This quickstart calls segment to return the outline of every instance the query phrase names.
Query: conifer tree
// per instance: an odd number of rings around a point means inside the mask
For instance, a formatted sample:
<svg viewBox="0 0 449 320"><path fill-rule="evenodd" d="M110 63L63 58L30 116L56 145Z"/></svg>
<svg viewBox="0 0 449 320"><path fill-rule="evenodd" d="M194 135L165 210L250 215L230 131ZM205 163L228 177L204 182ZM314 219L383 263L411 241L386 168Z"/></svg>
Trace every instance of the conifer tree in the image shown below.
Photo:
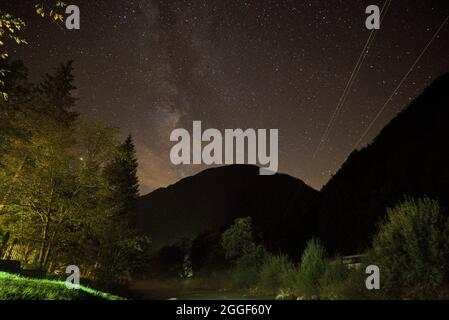
<svg viewBox="0 0 449 320"><path fill-rule="evenodd" d="M77 99L73 96L72 92L77 89L74 84L73 65L73 61L68 61L68 62L60 64L53 74L46 74L39 88L43 97L49 105L48 111L53 113L53 116L66 125L70 125L77 119L77 113L73 112L72 110L75 105Z"/></svg>
<svg viewBox="0 0 449 320"><path fill-rule="evenodd" d="M135 153L135 149L131 135L129 135L122 145L119 146L115 157L111 163L106 168L105 173L112 193L113 201L117 203L118 216L126 216L131 222L135 213L136 205L136 201L139 195L139 184L137 176L137 161Z"/></svg>

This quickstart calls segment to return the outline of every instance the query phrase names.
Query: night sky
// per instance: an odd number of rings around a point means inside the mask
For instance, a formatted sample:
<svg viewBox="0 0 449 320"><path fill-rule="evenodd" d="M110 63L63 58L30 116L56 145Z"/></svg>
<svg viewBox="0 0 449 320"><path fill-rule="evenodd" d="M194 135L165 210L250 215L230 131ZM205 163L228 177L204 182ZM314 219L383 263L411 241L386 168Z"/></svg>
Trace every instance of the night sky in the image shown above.
<svg viewBox="0 0 449 320"><path fill-rule="evenodd" d="M124 136L130 132L134 137L138 152L141 194L165 186L206 168L200 165L172 166L168 154L174 143L169 141L170 131L180 127L191 130L192 120L201 120L204 128L255 128L279 128L279 171L301 179L318 190L343 163L362 134L449 13L449 0L392 1L351 89L328 135L317 151L320 142L370 33L365 27L365 8L372 3L382 7L384 0L268 1L261 0L247 1L210 0L196 1L106 0L64 1L79 6L81 11L81 29L72 31L61 29L47 19L42 19L35 14L33 0L1 0L0 8L24 18L29 27L22 33L29 45L8 47L11 57L23 59L30 70L34 80L66 60L74 60L79 111L88 118L105 121L120 128ZM400 111L434 79L449 70L449 24L446 24L358 147L368 144L386 123Z"/></svg>

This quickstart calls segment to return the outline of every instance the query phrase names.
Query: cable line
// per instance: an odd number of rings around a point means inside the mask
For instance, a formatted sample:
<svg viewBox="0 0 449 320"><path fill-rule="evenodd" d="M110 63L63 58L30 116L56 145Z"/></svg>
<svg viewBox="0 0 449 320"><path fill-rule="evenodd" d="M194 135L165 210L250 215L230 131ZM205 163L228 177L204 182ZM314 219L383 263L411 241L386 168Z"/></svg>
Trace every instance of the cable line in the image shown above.
<svg viewBox="0 0 449 320"><path fill-rule="evenodd" d="M312 159L314 159L324 143L325 143L332 128L343 106L346 101L350 91L360 70L363 63L369 52L370 47L376 36L377 29L373 29L370 34L353 69L350 77L341 96L337 105L334 111L323 135L320 140L318 145L313 154ZM386 0L381 10L381 24L385 16L391 3L391 0Z"/></svg>
<svg viewBox="0 0 449 320"><path fill-rule="evenodd" d="M353 151L359 145L368 132L369 132L373 125L382 113L388 104L392 99L397 92L408 77L415 67L425 53L432 43L449 19L449 15L448 15L429 41L415 61L409 69L393 92L388 98L384 104L371 122L358 140L354 145L352 149Z"/></svg>

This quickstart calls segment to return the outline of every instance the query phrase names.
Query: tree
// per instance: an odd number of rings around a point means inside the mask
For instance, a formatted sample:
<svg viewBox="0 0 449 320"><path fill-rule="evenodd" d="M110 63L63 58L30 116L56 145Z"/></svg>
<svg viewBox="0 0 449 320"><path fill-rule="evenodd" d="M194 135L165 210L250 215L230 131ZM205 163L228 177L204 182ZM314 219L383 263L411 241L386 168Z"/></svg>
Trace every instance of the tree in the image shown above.
<svg viewBox="0 0 449 320"><path fill-rule="evenodd" d="M33 89L32 85L28 81L28 71L20 61L14 61L10 63L8 60L0 60L0 69L4 68L10 70L6 75L3 90L10 96L9 100L0 99L0 217L4 210L4 203L8 198L12 191L11 186L18 177L24 164L26 146L28 142L32 128L31 124L33 116L33 97L32 93Z"/></svg>
<svg viewBox="0 0 449 320"><path fill-rule="evenodd" d="M100 266L99 271L104 279L117 277L119 275L140 268L147 260L147 250L151 240L145 236L139 235L135 227L136 201L138 197L139 182L137 176L137 162L135 154L135 148L130 134L125 141L116 147L113 153L112 160L106 164L102 175L105 182L105 191L104 200L108 207L108 221L101 232L101 238L99 244L101 255L96 258Z"/></svg>
<svg viewBox="0 0 449 320"><path fill-rule="evenodd" d="M116 137L117 131L109 126L99 123L91 123L83 121L77 121L74 132L76 143L73 147L72 169L76 177L74 183L78 190L73 200L76 200L76 214L71 217L71 221L66 223L63 232L63 239L59 239L60 246L57 255L60 260L69 262L73 264L82 265L89 269L98 262L102 254L100 246L104 240L110 224L115 223L110 218L114 214L108 201L109 197L107 184L103 176L103 172L113 155L118 144Z"/></svg>
<svg viewBox="0 0 449 320"><path fill-rule="evenodd" d="M68 222L70 215L74 214L73 210L76 200L76 195L79 191L75 173L72 168L73 152L72 147L75 143L74 136L74 122L77 116L69 110L75 105L71 93L74 88L71 61L56 69L54 75L47 75L36 94L36 102L33 106L33 111L29 128L31 133L25 145L24 156L19 165L20 173L18 169L15 176L18 183L13 186L16 195L21 195L20 199L16 198L13 204L20 208L16 213L22 223L36 223L41 226L40 248L37 260L41 269L47 264L48 258L58 235L63 225Z"/></svg>
<svg viewBox="0 0 449 320"><path fill-rule="evenodd" d="M116 202L118 213L131 221L133 221L136 205L136 201L139 195L139 184L137 174L137 160L135 154L135 148L130 134L122 145L120 145L117 150L113 161L105 168L105 176L108 182L111 193L111 201Z"/></svg>
<svg viewBox="0 0 449 320"><path fill-rule="evenodd" d="M66 125L70 126L73 122L77 118L78 114L72 111L76 102L76 98L73 97L72 92L77 87L74 85L73 64L73 60L59 65L54 74L46 74L42 82L39 87L40 92L47 105L46 112L52 113L52 116Z"/></svg>
<svg viewBox="0 0 449 320"><path fill-rule="evenodd" d="M45 270L75 264L81 267L84 274L100 280L118 280L124 273L134 270L145 262L149 239L136 233L132 219L138 194L137 163L131 136L121 145L117 139L117 131L104 124L83 121L72 111L76 101L71 93L75 89L72 62L59 65L54 73L45 76L41 84L36 85L28 84L26 71L21 64L10 63L12 72L8 74L8 82L4 84L10 99L0 101L3 127L0 128L0 137L5 147L0 155L0 223L2 235L7 233L10 240L2 244L2 252L12 252L26 264L31 263Z"/></svg>
<svg viewBox="0 0 449 320"><path fill-rule="evenodd" d="M388 208L386 221L380 225L379 234L374 238L370 258L370 262L379 266L381 273L382 291L387 293L388 297L403 298L421 298L438 297L438 292L444 280L448 275L448 264L449 252L448 248L449 238L449 220L445 218L438 202L428 198L416 199L408 199L392 208Z"/></svg>
<svg viewBox="0 0 449 320"><path fill-rule="evenodd" d="M5 86L12 98L2 102L5 108L1 108L8 126L2 136L7 141L8 149L2 154L1 163L5 170L2 181L2 200L0 208L0 214L4 211L5 205L9 206L11 215L9 221L20 227L17 231L26 229L29 237L33 233L27 225L35 223L42 227L38 260L40 265L45 265L54 237L53 233L58 229L68 203L66 198L70 191L63 188L72 186L71 180L73 176L70 167L70 149L73 143L72 134L72 125L75 119L67 110L74 105L66 106L51 103L54 92L39 90L27 83L27 73L22 64L18 63L11 63L13 72L8 75L8 82ZM62 66L56 71L54 76L49 76L45 83L49 86L53 84L57 87L64 80L67 90L63 92L63 98L70 96L70 92L73 88L71 70ZM53 231L53 222L58 226ZM38 221L33 221L36 216Z"/></svg>
<svg viewBox="0 0 449 320"><path fill-rule="evenodd" d="M92 193L92 180L82 179L86 166L80 165L80 158L77 154L76 116L71 110L75 102L70 93L74 88L71 62L60 66L52 75L47 75L40 86L27 85L26 75L21 64L11 64L13 70L18 70L8 74L9 79L6 88L10 94L10 100L1 102L5 106L2 110L8 124L7 132L2 132L2 136L8 143L8 147L2 155L0 163L4 169L0 185L1 197L0 213L8 213L2 220L7 225L12 235L27 251L36 252L34 260L41 268L46 268L51 256L58 252L58 246L64 244L60 237L62 233L69 234L68 230L73 229L76 220L84 213L88 212L86 199L82 197L84 189L88 189ZM89 172L90 177L97 176Z"/></svg>
<svg viewBox="0 0 449 320"><path fill-rule="evenodd" d="M225 252L225 257L230 261L234 268L232 272L236 284L242 286L250 286L258 282L260 269L267 253L263 246L256 243L253 234L251 219L251 217L242 218L236 219L233 225L232 225L223 233L221 242Z"/></svg>

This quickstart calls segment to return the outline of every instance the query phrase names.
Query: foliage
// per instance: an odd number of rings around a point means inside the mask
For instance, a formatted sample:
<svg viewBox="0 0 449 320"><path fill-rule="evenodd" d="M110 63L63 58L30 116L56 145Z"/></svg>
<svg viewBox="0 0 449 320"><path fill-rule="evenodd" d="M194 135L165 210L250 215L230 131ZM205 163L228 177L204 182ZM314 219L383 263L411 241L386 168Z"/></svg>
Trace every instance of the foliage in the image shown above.
<svg viewBox="0 0 449 320"><path fill-rule="evenodd" d="M365 273L365 268L346 269L346 274L344 278L341 278L341 281L337 281L333 283L329 283L329 285L322 288L321 297L325 299L335 299L354 300L378 299L379 297L377 290L367 290L365 283L367 275Z"/></svg>
<svg viewBox="0 0 449 320"><path fill-rule="evenodd" d="M63 14L61 13L61 9L65 7L66 5L67 4L62 1L58 0L54 1L55 0L47 1L43 0L41 1L35 5L36 13L40 16L44 18L44 17L48 17L53 20L59 22L63 22ZM50 4L47 3L50 2Z"/></svg>
<svg viewBox="0 0 449 320"><path fill-rule="evenodd" d="M8 243L10 238L10 233L9 231L3 232L0 229L0 259L2 259L5 253L7 246Z"/></svg>
<svg viewBox="0 0 449 320"><path fill-rule="evenodd" d="M19 17L17 17L7 12L0 11L0 60L4 60L9 56L8 52L2 49L6 40L11 40L17 44L27 44L26 40L18 34L21 31L26 27L26 22ZM63 21L63 15L61 11L66 5L63 1L57 0L46 1L48 0L42 0L35 5L35 12L42 17L49 17L52 21L57 23ZM0 68L0 100L2 99L6 101L9 97L8 93L1 88L5 86L6 73L11 72L7 69Z"/></svg>
<svg viewBox="0 0 449 320"><path fill-rule="evenodd" d="M377 231L378 222L386 216L385 206L391 207L402 201L405 194L415 198L426 196L438 200L443 208L449 208L449 150L446 146L449 129L446 119L449 119L449 94L449 72L439 77L384 127L372 143L358 151L354 150L336 174L320 191L320 200L316 202L309 215L314 217L316 229L315 235L321 239L329 252L333 253L350 254L363 251L370 246Z"/></svg>
<svg viewBox="0 0 449 320"><path fill-rule="evenodd" d="M195 275L203 275L208 276L212 273L224 269L228 266L225 256L224 249L221 244L221 233L217 231L218 232L205 232L197 236L192 242L190 250L190 254L192 266Z"/></svg>
<svg viewBox="0 0 449 320"><path fill-rule="evenodd" d="M79 290L73 290L66 288L65 282L45 279L35 279L27 278L3 272L0 272L0 300L85 300L124 300L120 297L99 291L81 285Z"/></svg>
<svg viewBox="0 0 449 320"><path fill-rule="evenodd" d="M261 266L267 254L266 250L260 245L255 242L250 216L249 217L236 219L233 225L232 225L223 233L221 242L225 252L225 257L232 263L233 267L231 273L236 285L249 287L257 283Z"/></svg>
<svg viewBox="0 0 449 320"><path fill-rule="evenodd" d="M350 271L348 269L343 263L341 258L338 257L331 261L327 261L324 272L322 276L319 280L320 292L320 298L336 299L340 298L344 295L343 291L345 290L344 286L348 279Z"/></svg>
<svg viewBox="0 0 449 320"><path fill-rule="evenodd" d="M137 161L135 153L135 148L130 134L122 145L118 147L115 153L113 160L106 166L104 174L107 181L111 198L115 200L121 206L117 209L120 215L126 215L132 221L131 216L135 211L135 207L136 201L139 195L139 184L137 176Z"/></svg>
<svg viewBox="0 0 449 320"><path fill-rule="evenodd" d="M388 214L386 221L382 223L378 235L374 238L370 259L372 263L378 265L381 271L382 279L382 290L389 297L425 298L438 297L438 291L448 274L448 264L449 224L447 219L443 218L442 211L438 202L428 198L416 199L418 200L409 199L387 210Z"/></svg>
<svg viewBox="0 0 449 320"><path fill-rule="evenodd" d="M148 250L150 243L150 239L145 236L139 236L130 236L120 239L116 242L107 242L107 248L113 248L107 251L108 255L101 255L98 259L100 265L96 273L95 279L100 283L112 286L116 282L123 279L123 276L130 277L129 272L140 269L147 263L148 255Z"/></svg>
<svg viewBox="0 0 449 320"><path fill-rule="evenodd" d="M380 225L379 233L374 239L372 248L364 262L361 268L348 269L338 257L332 260L328 260L324 249L318 241L310 239L302 256L298 271L293 273L296 293L306 298L353 299L388 298L440 298L444 296L444 282L448 279L449 241L449 220L444 215L437 201L426 198L416 200L408 199L391 209L387 209L387 220ZM365 286L366 274L362 271L367 264L378 265L381 271L381 291L368 291ZM268 266L274 262L267 262ZM282 289L289 289L284 285Z"/></svg>
<svg viewBox="0 0 449 320"><path fill-rule="evenodd" d="M260 275L259 286L262 288L276 291L280 289L291 289L292 281L294 277L296 270L294 264L290 261L289 257L283 254L271 255L273 254L267 254L260 271Z"/></svg>
<svg viewBox="0 0 449 320"><path fill-rule="evenodd" d="M122 274L127 271L138 269L147 261L148 257L147 253L150 243L150 239L146 236L138 235L135 230L135 214L139 185L137 175L137 162L135 154L135 148L132 141L132 137L128 135L128 138L114 150L112 160L105 165L102 175L106 187L104 200L112 213L108 218L109 222L106 225L105 233L106 237L101 243L101 249L105 254L98 261L103 279L114 278L118 275Z"/></svg>
<svg viewBox="0 0 449 320"><path fill-rule="evenodd" d="M19 44L27 43L24 39L17 35L18 32L22 30L25 26L25 22L20 18L16 17L9 13L0 11L0 47L4 46L5 37L8 38ZM0 59L5 59L8 57L8 53L4 51L0 51Z"/></svg>
<svg viewBox="0 0 449 320"><path fill-rule="evenodd" d="M326 268L326 255L325 250L318 240L313 239L309 240L301 258L299 269L296 280L296 289L300 295L302 295L308 298L318 297L320 290L320 278L324 275Z"/></svg>
<svg viewBox="0 0 449 320"><path fill-rule="evenodd" d="M12 40L18 44L23 44L27 41L16 34L26 26L23 20L8 13L0 11L0 61L8 58L8 52L3 50L3 45L4 47L6 39ZM9 70L5 68L0 68L0 102L2 98L5 102L9 97L7 92L3 88L5 85L7 74Z"/></svg>
<svg viewBox="0 0 449 320"><path fill-rule="evenodd" d="M74 119L68 110L74 105L51 104L54 92L42 91L35 91L34 100L22 105L22 111L27 115L24 122L15 122L15 116L18 111L11 108L5 115L11 119L11 125L16 128L9 137L12 148L6 151L1 163L5 169L2 210L6 208L9 212L9 222L19 238L19 234L28 238L33 238L40 234L38 251L38 262L41 266L45 265L60 232L80 210L78 192L82 187L76 177L73 162L71 146L76 142L73 133ZM70 63L56 70L54 78L48 79L44 82L62 89L57 95L64 101L64 96L70 96L70 91L74 88L71 84L72 79L61 79L59 75L72 72ZM63 81L67 81L66 90L62 90ZM13 105L16 98L10 100ZM14 134L21 131L22 135Z"/></svg>
<svg viewBox="0 0 449 320"><path fill-rule="evenodd" d="M133 219L135 201L138 195L137 163L131 138L120 144L117 139L117 131L103 124L83 121L72 111L76 101L71 92L75 89L72 62L60 65L52 74L47 74L41 84L28 84L27 73L22 64L12 63L5 88L11 98L6 101L0 101L1 122L5 124L0 130L3 148L0 159L0 222L4 231L8 231L16 241L9 244L9 252L14 252L16 257L26 264L35 264L45 271L71 264L78 264L83 272L94 278L116 280L144 262L150 239L136 234Z"/></svg>
<svg viewBox="0 0 449 320"><path fill-rule="evenodd" d="M189 247L190 245L188 239L182 239L174 244L162 247L156 254L152 256L145 271L146 273L159 278L178 278L184 276L184 266L185 260L188 255Z"/></svg>
<svg viewBox="0 0 449 320"><path fill-rule="evenodd" d="M234 224L225 231L222 236L222 245L225 251L226 258L230 260L234 260L239 258L245 255L248 251L252 251L255 244L254 243L253 233L250 216L245 218L240 218L235 220Z"/></svg>

